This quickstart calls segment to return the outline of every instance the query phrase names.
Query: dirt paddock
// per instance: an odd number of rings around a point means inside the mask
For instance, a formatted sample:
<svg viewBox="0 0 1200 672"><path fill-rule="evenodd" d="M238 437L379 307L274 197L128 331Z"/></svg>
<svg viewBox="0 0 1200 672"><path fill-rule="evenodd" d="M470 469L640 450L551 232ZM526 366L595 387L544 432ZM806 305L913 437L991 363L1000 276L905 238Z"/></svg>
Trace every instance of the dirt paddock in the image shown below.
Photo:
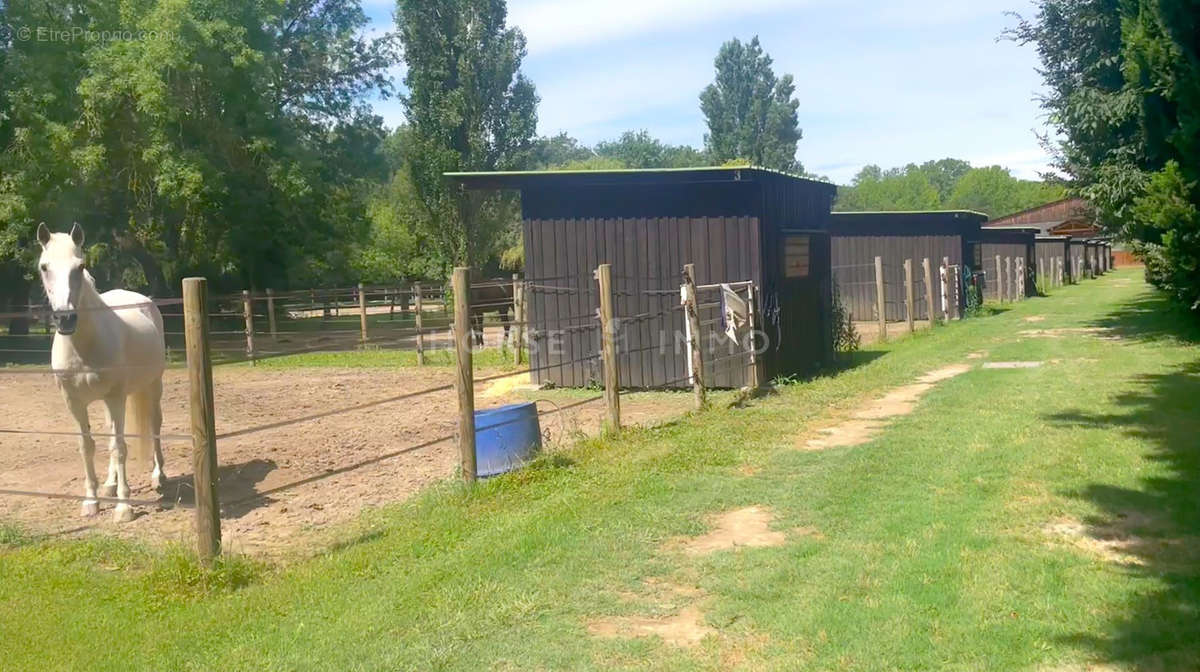
<svg viewBox="0 0 1200 672"><path fill-rule="evenodd" d="M226 547L239 552L274 555L318 549L333 525L354 519L362 510L403 500L429 484L453 475L458 460L453 440L414 450L404 450L456 432L456 395L449 390L332 414L328 412L376 402L409 392L452 384L454 371L448 367L331 369L230 366L214 369L218 436L281 422L282 426L218 439L219 471L223 534ZM0 497L0 520L14 520L40 533L71 535L97 529L155 544L173 540L193 546L193 511L142 506L135 521L118 526L110 521L111 504L103 504L100 517L80 518L80 502L4 495ZM83 471L75 437L64 436L0 435L0 488L83 495ZM50 375L9 375L0 370L0 428L45 431L77 431ZM679 416L689 408L691 395L676 393L641 393L621 398L624 423L650 424ZM169 370L164 377L164 434L188 435L190 422L186 370ZM566 432L597 433L606 408L600 401L541 417L542 429L554 443ZM162 499L191 503L191 442L164 441L168 482ZM513 390L511 385L481 384L475 389L478 409L532 399L545 399L563 406L587 398L577 392ZM131 458L129 469L132 498L156 500L160 497L149 488L149 467ZM96 464L101 482L107 469L107 439L97 439ZM102 404L91 407L93 432L104 432ZM550 402L538 404L541 411L554 410ZM283 421L326 415L291 424ZM496 372L478 371L478 379Z"/></svg>

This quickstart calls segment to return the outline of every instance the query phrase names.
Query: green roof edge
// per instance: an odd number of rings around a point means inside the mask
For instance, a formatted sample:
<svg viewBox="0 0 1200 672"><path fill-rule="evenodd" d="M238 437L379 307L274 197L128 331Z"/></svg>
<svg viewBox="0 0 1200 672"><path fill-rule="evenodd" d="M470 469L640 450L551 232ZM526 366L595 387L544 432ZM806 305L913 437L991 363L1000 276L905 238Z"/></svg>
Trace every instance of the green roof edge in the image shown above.
<svg viewBox="0 0 1200 672"><path fill-rule="evenodd" d="M830 213L833 215L852 215L859 214L872 215L895 214L968 214L980 216L986 219L990 219L988 215L984 213L976 211L959 209L960 210L902 210L880 211L834 211Z"/></svg>
<svg viewBox="0 0 1200 672"><path fill-rule="evenodd" d="M639 174L652 173L676 173L706 171L719 172L742 170L750 170L770 173L801 180L836 187L835 183L794 174L784 171L752 165L745 166L712 166L669 168L650 168L646 169L630 168L568 170L559 169L551 170L489 171L459 171L443 173L443 177L487 177L510 176L565 175Z"/></svg>

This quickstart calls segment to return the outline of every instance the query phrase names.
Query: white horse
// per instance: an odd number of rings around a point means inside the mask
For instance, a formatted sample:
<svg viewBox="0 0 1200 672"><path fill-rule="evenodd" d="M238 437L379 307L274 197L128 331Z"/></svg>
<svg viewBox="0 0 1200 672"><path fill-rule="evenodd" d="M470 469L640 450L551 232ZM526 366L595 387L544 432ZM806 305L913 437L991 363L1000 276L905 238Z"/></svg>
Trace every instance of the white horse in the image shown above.
<svg viewBox="0 0 1200 672"><path fill-rule="evenodd" d="M109 469L100 495L128 501L130 490L126 476L126 426L133 429L143 462L153 453L152 485L160 490L165 480L160 437L162 377L165 366L164 322L158 309L149 298L127 290L112 290L100 295L83 263L84 232L76 223L69 234L51 233L43 223L36 233L42 248L38 269L57 329L52 348L51 363L68 408L80 428L80 450L84 464L86 481L82 515L91 517L99 513L94 455L95 443L91 435L87 408L92 401L104 401L111 430ZM128 503L120 500L114 510L115 522L128 522L135 517Z"/></svg>

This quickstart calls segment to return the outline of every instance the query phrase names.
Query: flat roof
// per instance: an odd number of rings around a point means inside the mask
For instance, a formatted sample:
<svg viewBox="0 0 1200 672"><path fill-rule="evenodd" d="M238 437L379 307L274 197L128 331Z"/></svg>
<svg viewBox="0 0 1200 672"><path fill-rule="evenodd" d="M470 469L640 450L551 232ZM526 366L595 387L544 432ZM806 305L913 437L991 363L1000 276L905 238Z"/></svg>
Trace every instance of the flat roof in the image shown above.
<svg viewBox="0 0 1200 672"><path fill-rule="evenodd" d="M776 170L754 166L716 166L708 167L646 169L557 170L517 171L448 172L442 175L446 178L459 182L469 189L520 189L532 186L543 187L556 186L621 186L750 182L761 176L781 177L836 191L836 185Z"/></svg>
<svg viewBox="0 0 1200 672"><path fill-rule="evenodd" d="M897 210L893 211L835 211L830 214L835 216L842 215L958 215L962 214L980 217L987 219L988 215L980 212L968 210Z"/></svg>

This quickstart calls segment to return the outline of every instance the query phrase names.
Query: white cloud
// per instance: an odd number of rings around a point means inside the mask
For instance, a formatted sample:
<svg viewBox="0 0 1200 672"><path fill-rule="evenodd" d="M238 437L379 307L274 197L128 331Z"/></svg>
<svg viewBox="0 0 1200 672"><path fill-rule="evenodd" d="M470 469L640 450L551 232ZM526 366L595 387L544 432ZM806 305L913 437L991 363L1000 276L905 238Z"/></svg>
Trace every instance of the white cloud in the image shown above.
<svg viewBox="0 0 1200 672"><path fill-rule="evenodd" d="M781 9L796 9L812 3L802 0L618 0L592 1L538 0L512 1L509 7L509 24L520 27L528 39L530 54L542 54L566 48L586 47L633 37L679 32L693 27L735 17L746 17Z"/></svg>

